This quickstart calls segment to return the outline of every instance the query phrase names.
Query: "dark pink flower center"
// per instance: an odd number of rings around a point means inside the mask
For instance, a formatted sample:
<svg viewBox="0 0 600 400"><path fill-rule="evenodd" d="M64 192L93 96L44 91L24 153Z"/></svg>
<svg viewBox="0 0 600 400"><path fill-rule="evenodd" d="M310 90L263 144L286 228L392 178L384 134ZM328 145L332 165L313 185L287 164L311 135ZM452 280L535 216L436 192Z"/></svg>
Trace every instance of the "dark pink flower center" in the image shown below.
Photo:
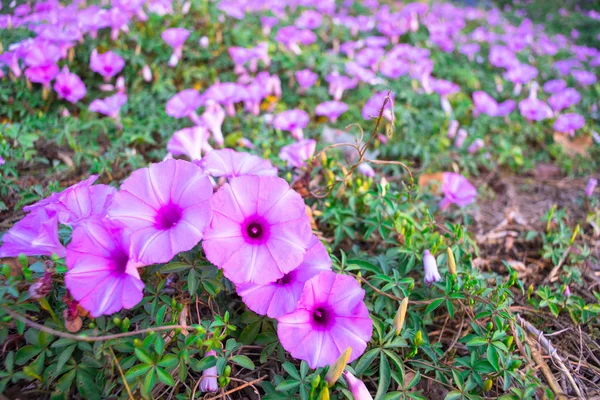
<svg viewBox="0 0 600 400"><path fill-rule="evenodd" d="M278 285L286 285L292 282L292 274L288 273L289 274L285 274L282 278L278 279L275 283Z"/></svg>
<svg viewBox="0 0 600 400"><path fill-rule="evenodd" d="M241 228L242 232L242 236L245 238L246 242L253 244L261 244L265 243L268 239L270 235L270 226L267 221L263 218L259 216L253 216L247 218L242 224Z"/></svg>
<svg viewBox="0 0 600 400"><path fill-rule="evenodd" d="M171 204L162 207L158 212L156 216L156 227L160 229L170 229L176 225L181 219L182 214L182 210L177 205Z"/></svg>
<svg viewBox="0 0 600 400"><path fill-rule="evenodd" d="M318 329L321 328L329 328L333 324L335 317L333 311L326 307L320 306L313 310L312 318L314 326Z"/></svg>
<svg viewBox="0 0 600 400"><path fill-rule="evenodd" d="M64 97L66 97L70 95L71 94L71 90L70 88L65 86L65 87L62 88L62 93Z"/></svg>
<svg viewBox="0 0 600 400"><path fill-rule="evenodd" d="M112 258L115 266L115 272L119 274L124 274L129 260L129 256L123 251L122 250L118 250L113 254Z"/></svg>
<svg viewBox="0 0 600 400"><path fill-rule="evenodd" d="M104 71L107 73L111 73L112 71L112 67L108 65L104 66Z"/></svg>

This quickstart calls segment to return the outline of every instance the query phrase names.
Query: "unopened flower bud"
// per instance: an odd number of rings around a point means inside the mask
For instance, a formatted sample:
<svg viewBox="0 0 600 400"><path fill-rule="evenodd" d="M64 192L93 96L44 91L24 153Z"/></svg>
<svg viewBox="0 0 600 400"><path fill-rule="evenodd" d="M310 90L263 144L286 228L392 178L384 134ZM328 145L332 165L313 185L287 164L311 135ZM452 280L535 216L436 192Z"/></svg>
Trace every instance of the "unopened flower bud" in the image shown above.
<svg viewBox="0 0 600 400"><path fill-rule="evenodd" d="M408 297L405 297L401 302L398 310L393 322L396 331L396 335L399 335L403 327L407 310L408 304Z"/></svg>
<svg viewBox="0 0 600 400"><path fill-rule="evenodd" d="M423 343L423 335L421 330L419 330L415 335L414 339L414 343L416 347L420 347Z"/></svg>
<svg viewBox="0 0 600 400"><path fill-rule="evenodd" d="M467 150L469 154L474 154L484 147L485 143L482 139L478 138L469 146Z"/></svg>
<svg viewBox="0 0 600 400"><path fill-rule="evenodd" d="M490 391L492 387L493 382L492 379L486 379L488 380L484 381L483 387L483 391L486 392Z"/></svg>
<svg viewBox="0 0 600 400"><path fill-rule="evenodd" d="M568 297L572 294L571 293L569 285L566 285L564 289L563 294L567 297Z"/></svg>
<svg viewBox="0 0 600 400"><path fill-rule="evenodd" d="M448 126L447 138L454 139L457 133L457 131L459 127L459 122L455 120L451 120Z"/></svg>
<svg viewBox="0 0 600 400"><path fill-rule="evenodd" d="M462 148L464 142L468 135L468 132L464 129L459 129L454 144L456 148Z"/></svg>
<svg viewBox="0 0 600 400"><path fill-rule="evenodd" d="M218 389L218 383L217 381L218 377L217 366L212 367L208 368L202 372L202 379L200 385L200 390L203 392L216 392ZM215 357L217 353L213 350L209 350L205 355L205 357L211 357L211 356Z"/></svg>
<svg viewBox="0 0 600 400"><path fill-rule="evenodd" d="M365 384L360 380L356 378L353 374L348 371L346 371L343 373L349 389L353 396L355 400L372 400L373 398L369 392Z"/></svg>
<svg viewBox="0 0 600 400"><path fill-rule="evenodd" d="M590 178L587 183L585 190L585 195L588 197L592 197L593 194L596 187L598 183L598 180L594 178Z"/></svg>
<svg viewBox="0 0 600 400"><path fill-rule="evenodd" d="M456 265L454 256L452 251L450 247L447 248L448 260L448 265L449 273L452 275L456 275Z"/></svg>
<svg viewBox="0 0 600 400"><path fill-rule="evenodd" d="M441 280L441 276L439 273L437 263L435 257L431 254L429 250L425 250L423 257L424 273L425 275L424 280L426 284L430 285Z"/></svg>
<svg viewBox="0 0 600 400"><path fill-rule="evenodd" d="M338 357L335 363L331 365L325 377L326 381L330 387L334 385L342 374L347 364L351 354L353 348L349 347Z"/></svg>
<svg viewBox="0 0 600 400"><path fill-rule="evenodd" d="M152 72L149 66L148 65L144 65L142 72L143 79L147 82L148 82L152 81L153 75L152 77Z"/></svg>

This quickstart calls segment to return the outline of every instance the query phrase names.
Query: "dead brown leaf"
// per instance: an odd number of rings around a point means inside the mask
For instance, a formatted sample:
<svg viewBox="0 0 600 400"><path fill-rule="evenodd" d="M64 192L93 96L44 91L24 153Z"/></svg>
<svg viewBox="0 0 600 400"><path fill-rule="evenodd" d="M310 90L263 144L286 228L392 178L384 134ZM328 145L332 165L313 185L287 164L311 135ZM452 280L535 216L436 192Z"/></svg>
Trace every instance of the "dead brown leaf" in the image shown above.
<svg viewBox="0 0 600 400"><path fill-rule="evenodd" d="M435 194L441 194L441 186L443 178L443 172L437 172L435 173L425 173L420 176L418 180L418 186L423 189L427 188L429 186L432 193Z"/></svg>
<svg viewBox="0 0 600 400"><path fill-rule="evenodd" d="M587 150L592 144L592 138L588 136L579 136L573 139L572 139L567 135L561 133L555 132L553 136L555 142L562 146L566 154L570 156L580 155L583 156L587 156Z"/></svg>

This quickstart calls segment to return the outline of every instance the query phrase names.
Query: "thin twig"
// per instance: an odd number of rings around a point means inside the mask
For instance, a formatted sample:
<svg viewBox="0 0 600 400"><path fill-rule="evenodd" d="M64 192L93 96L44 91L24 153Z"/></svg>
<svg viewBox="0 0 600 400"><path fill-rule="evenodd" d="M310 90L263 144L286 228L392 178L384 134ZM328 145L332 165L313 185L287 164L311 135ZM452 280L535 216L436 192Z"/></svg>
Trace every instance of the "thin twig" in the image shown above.
<svg viewBox="0 0 600 400"><path fill-rule="evenodd" d="M184 329L190 326L174 325L170 325L144 329L135 331L109 335L99 336L86 336L67 333L50 328L30 320L26 317L13 311L7 307L3 307L3 310L12 317L22 322L31 327L50 334L54 336L70 339L78 341L91 342L104 341L129 337L152 332L180 329Z"/></svg>
<svg viewBox="0 0 600 400"><path fill-rule="evenodd" d="M208 399L206 400L214 400L222 398L241 390L245 388L245 387L252 386L262 381L268 377L268 375L265 375L252 381L246 382L246 383L219 395Z"/></svg>
<svg viewBox="0 0 600 400"><path fill-rule="evenodd" d="M127 382L123 371L118 360L111 347L107 347L110 352L116 364L122 379L124 385L128 394L130 400L135 400Z"/></svg>

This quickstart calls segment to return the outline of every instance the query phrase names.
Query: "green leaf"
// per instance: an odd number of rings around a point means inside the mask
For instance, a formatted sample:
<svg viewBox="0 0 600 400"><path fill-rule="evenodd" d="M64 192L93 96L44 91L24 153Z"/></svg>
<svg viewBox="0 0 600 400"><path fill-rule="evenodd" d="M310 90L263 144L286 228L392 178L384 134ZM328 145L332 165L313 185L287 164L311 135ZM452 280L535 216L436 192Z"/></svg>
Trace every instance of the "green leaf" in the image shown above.
<svg viewBox="0 0 600 400"><path fill-rule="evenodd" d="M300 374L299 374L294 365L290 362L286 362L282 364L282 366L287 373L293 378L297 380L301 380Z"/></svg>
<svg viewBox="0 0 600 400"><path fill-rule="evenodd" d="M151 365L154 365L154 362L150 355L144 350L140 348L135 348L135 353L138 359L143 363Z"/></svg>
<svg viewBox="0 0 600 400"><path fill-rule="evenodd" d="M138 377L139 377L146 374L152 367L151 365L145 364L139 364L126 371L125 373L125 377L127 381L131 382Z"/></svg>
<svg viewBox="0 0 600 400"><path fill-rule="evenodd" d="M144 379L141 387L141 391L142 395L146 398L151 398L152 389L154 388L156 381L156 377L155 368L152 368L148 374L146 375Z"/></svg>
<svg viewBox="0 0 600 400"><path fill-rule="evenodd" d="M42 349L38 347L34 347L33 345L26 345L21 348L17 351L15 359L17 365L23 365L27 363L31 359L40 353Z"/></svg>
<svg viewBox="0 0 600 400"><path fill-rule="evenodd" d="M189 273L187 281L188 285L188 291L191 297L194 297L198 288L199 281L198 280L197 272L193 269L191 269Z"/></svg>
<svg viewBox="0 0 600 400"><path fill-rule="evenodd" d="M232 356L231 361L245 368L250 370L254 370L255 366L253 362L247 356L243 355L237 355L233 357Z"/></svg>
<svg viewBox="0 0 600 400"><path fill-rule="evenodd" d="M249 344L253 343L257 336L259 332L260 328L262 322L259 320L246 326L242 331L240 335L239 340L241 343L249 345Z"/></svg>
<svg viewBox="0 0 600 400"><path fill-rule="evenodd" d="M446 395L445 400L452 400L459 399L463 396L462 395L460 392L456 391L451 391Z"/></svg>
<svg viewBox="0 0 600 400"><path fill-rule="evenodd" d="M468 346L479 346L486 345L488 344L488 340L486 338L480 337L474 337L474 338L470 340L465 344Z"/></svg>
<svg viewBox="0 0 600 400"><path fill-rule="evenodd" d="M436 309L443 303L445 299L443 298L439 298L434 300L426 307L425 314L428 314L432 312Z"/></svg>
<svg viewBox="0 0 600 400"><path fill-rule="evenodd" d="M491 345L487 347L487 359L490 364L494 367L495 371L499 371L500 369L499 362L498 353L495 347Z"/></svg>
<svg viewBox="0 0 600 400"><path fill-rule="evenodd" d="M168 264L167 264L160 268L160 273L165 274L177 272L180 272L188 269L191 268L191 265L181 262L172 262Z"/></svg>
<svg viewBox="0 0 600 400"><path fill-rule="evenodd" d="M377 356L378 355L380 350L378 348L374 348L365 353L360 359L356 365L355 370L358 375L362 375L370 365Z"/></svg>
<svg viewBox="0 0 600 400"><path fill-rule="evenodd" d="M166 313L167 305L164 305L160 307L156 315L156 320L155 318L156 324L157 326L163 325L165 313Z"/></svg>
<svg viewBox="0 0 600 400"><path fill-rule="evenodd" d="M160 381L170 386L174 386L175 382L172 376L165 370L159 367L156 368L156 373Z"/></svg>
<svg viewBox="0 0 600 400"><path fill-rule="evenodd" d="M73 352L76 347L76 344L72 344L72 345L65 348L60 354L57 360L57 364L55 372L57 375L61 373L62 369L65 364L70 358Z"/></svg>
<svg viewBox="0 0 600 400"><path fill-rule="evenodd" d="M387 392L391 382L391 372L389 364L387 357L382 355L380 359L379 377L379 381L376 395L374 400L380 400Z"/></svg>
<svg viewBox="0 0 600 400"><path fill-rule="evenodd" d="M197 372L201 372L209 368L216 366L217 360L217 358L213 356L209 357L205 357L200 360L195 359L191 359L189 360L189 364L192 369Z"/></svg>
<svg viewBox="0 0 600 400"><path fill-rule="evenodd" d="M301 382L296 380L287 380L282 382L276 386L276 391L280 391L280 392L284 391L288 391L295 388L299 386Z"/></svg>
<svg viewBox="0 0 600 400"><path fill-rule="evenodd" d="M168 369L172 369L178 363L178 359L176 355L172 354L166 354L157 365L164 368Z"/></svg>
<svg viewBox="0 0 600 400"><path fill-rule="evenodd" d="M157 337L155 343L155 349L157 354L162 355L165 347L165 342L161 335L157 335Z"/></svg>

